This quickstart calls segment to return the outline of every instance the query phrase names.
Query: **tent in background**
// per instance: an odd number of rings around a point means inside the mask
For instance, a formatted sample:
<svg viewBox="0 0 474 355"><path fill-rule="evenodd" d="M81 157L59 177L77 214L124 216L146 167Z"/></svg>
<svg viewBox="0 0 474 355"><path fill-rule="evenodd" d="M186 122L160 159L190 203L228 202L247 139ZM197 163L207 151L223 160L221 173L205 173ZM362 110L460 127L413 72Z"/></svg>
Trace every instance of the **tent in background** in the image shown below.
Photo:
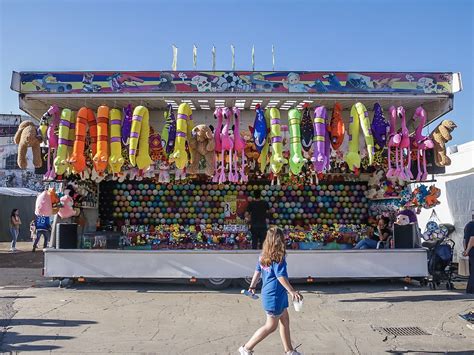
<svg viewBox="0 0 474 355"><path fill-rule="evenodd" d="M20 228L19 240L30 240L30 235L29 224L34 218L35 203L38 192L25 188L16 188L0 187L0 241L10 241L11 239L9 228L9 222L11 211L15 208L19 209L22 224Z"/></svg>
<svg viewBox="0 0 474 355"><path fill-rule="evenodd" d="M446 174L435 175L436 186L441 189L441 196L438 200L442 203L434 208L438 217L442 223L449 223L454 225L456 229L451 238L456 242L455 251L455 261L463 251L463 233L464 227L471 219L471 215L474 210L474 141L472 141L461 145L449 147L448 154L451 160L451 165L446 168ZM422 211L418 218L420 228L424 231L426 224L432 214L432 209Z"/></svg>

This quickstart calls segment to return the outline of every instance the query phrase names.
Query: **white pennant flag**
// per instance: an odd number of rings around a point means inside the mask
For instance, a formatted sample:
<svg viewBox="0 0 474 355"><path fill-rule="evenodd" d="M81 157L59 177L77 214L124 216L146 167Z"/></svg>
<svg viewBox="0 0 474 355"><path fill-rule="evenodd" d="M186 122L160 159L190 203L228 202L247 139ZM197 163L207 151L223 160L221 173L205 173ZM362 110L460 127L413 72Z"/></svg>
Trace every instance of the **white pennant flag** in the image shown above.
<svg viewBox="0 0 474 355"><path fill-rule="evenodd" d="M197 65L197 46L195 45L193 45L193 68L196 69Z"/></svg>
<svg viewBox="0 0 474 355"><path fill-rule="evenodd" d="M275 68L275 56L274 45L272 45L272 69L274 72Z"/></svg>
<svg viewBox="0 0 474 355"><path fill-rule="evenodd" d="M172 45L173 51L173 58L172 67L172 71L177 71L178 52L178 47L177 47L174 45Z"/></svg>
<svg viewBox="0 0 474 355"><path fill-rule="evenodd" d="M253 44L252 49L252 71L255 71L255 49Z"/></svg>
<svg viewBox="0 0 474 355"><path fill-rule="evenodd" d="M214 45L212 48L212 70L215 71L216 63L216 49Z"/></svg>
<svg viewBox="0 0 474 355"><path fill-rule="evenodd" d="M233 45L231 45L232 59L232 70L235 71L235 46Z"/></svg>

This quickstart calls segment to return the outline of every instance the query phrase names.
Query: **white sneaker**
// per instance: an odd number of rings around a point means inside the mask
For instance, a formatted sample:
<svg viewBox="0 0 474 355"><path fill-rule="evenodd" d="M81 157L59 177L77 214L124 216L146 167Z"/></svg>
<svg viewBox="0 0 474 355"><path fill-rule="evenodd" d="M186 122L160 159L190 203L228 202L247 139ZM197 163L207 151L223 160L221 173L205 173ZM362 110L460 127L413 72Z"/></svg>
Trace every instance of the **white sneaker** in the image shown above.
<svg viewBox="0 0 474 355"><path fill-rule="evenodd" d="M293 351L289 351L284 354L288 355L303 355L303 354L295 350L291 350Z"/></svg>
<svg viewBox="0 0 474 355"><path fill-rule="evenodd" d="M239 351L240 355L252 355L254 352L250 350L245 349L244 345L243 347L242 345L239 349Z"/></svg>

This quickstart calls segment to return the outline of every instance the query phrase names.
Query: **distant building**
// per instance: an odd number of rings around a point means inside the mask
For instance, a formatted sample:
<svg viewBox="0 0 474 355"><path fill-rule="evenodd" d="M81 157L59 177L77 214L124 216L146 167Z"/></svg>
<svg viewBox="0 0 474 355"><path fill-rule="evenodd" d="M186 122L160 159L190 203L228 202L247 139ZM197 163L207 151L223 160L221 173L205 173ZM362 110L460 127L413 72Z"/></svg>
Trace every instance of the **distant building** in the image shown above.
<svg viewBox="0 0 474 355"><path fill-rule="evenodd" d="M32 156L31 149L29 149L27 155L28 167L25 171L19 168L17 162L17 155L18 147L14 142L14 137L19 125L23 121L32 121L36 123L36 120L26 115L10 114L0 114L0 187L24 187L40 191L44 188L41 182L42 175L36 174L32 161Z"/></svg>

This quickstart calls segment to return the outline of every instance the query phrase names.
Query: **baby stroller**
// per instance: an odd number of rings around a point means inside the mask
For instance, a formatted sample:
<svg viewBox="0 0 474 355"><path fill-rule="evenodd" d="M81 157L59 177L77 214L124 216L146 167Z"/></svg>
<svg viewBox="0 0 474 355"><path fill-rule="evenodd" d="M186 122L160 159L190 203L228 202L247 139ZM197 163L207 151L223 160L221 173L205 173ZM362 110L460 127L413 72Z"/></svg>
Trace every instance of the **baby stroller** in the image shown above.
<svg viewBox="0 0 474 355"><path fill-rule="evenodd" d="M444 232L442 237L431 240L424 241L421 246L428 248L428 271L430 275L430 279L428 281L430 289L435 289L441 285L441 282L446 282L446 289L451 291L454 287L452 281L454 269L452 262L454 251L455 242L448 237L454 232L455 228L452 224L440 224L439 227Z"/></svg>

